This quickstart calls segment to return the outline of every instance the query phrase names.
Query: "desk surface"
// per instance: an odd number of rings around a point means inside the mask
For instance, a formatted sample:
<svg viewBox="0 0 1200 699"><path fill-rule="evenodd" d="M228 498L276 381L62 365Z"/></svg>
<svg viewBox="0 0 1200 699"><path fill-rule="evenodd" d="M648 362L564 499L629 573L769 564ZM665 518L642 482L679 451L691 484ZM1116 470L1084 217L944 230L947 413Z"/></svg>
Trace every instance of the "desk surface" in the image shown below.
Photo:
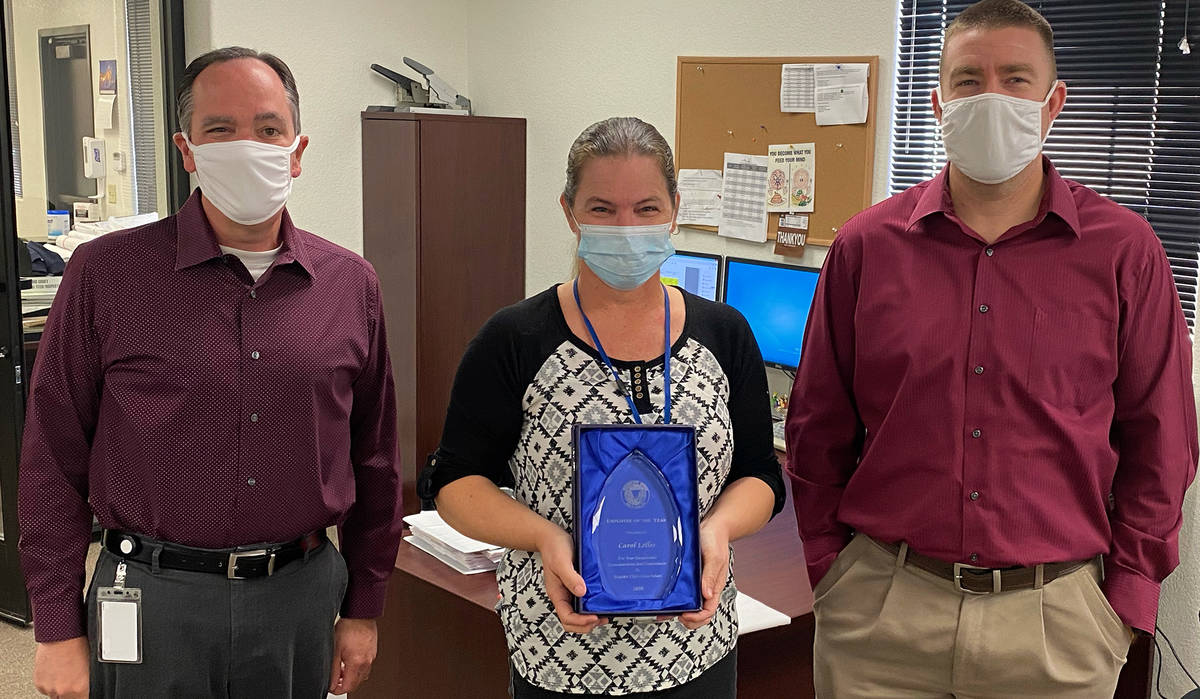
<svg viewBox="0 0 1200 699"><path fill-rule="evenodd" d="M758 533L734 543L735 577L739 590L786 614L792 619L811 613L813 598L805 565L802 544L799 538L788 484L788 495L782 511ZM498 590L494 573L463 575L404 541L397 555L396 568L481 607L492 610L497 600Z"/></svg>

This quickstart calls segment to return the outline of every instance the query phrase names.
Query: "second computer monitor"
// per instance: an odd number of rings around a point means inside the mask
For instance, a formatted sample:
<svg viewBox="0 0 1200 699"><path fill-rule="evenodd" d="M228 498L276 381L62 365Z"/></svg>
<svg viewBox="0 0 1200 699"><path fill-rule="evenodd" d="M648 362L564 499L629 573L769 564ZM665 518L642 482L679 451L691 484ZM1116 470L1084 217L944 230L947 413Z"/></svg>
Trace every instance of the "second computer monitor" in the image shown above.
<svg viewBox="0 0 1200 699"><path fill-rule="evenodd" d="M723 301L739 310L750 325L766 364L787 369L795 369L799 362L807 320L819 276L819 269L763 261L730 257L725 260L724 290Z"/></svg>
<svg viewBox="0 0 1200 699"><path fill-rule="evenodd" d="M691 293L713 301L718 300L721 276L721 259L720 255L683 251L677 251L664 262L660 269L660 277L663 283L679 287Z"/></svg>

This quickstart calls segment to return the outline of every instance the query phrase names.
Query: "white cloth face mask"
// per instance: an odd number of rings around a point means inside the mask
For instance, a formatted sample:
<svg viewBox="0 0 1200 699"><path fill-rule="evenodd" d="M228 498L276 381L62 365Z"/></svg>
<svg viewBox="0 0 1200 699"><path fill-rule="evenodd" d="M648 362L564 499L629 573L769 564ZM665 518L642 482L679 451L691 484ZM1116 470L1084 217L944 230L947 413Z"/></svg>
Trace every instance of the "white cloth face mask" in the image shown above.
<svg viewBox="0 0 1200 699"><path fill-rule="evenodd" d="M224 141L195 145L183 134L194 159L196 172L204 196L230 220L243 225L251 225L263 222L279 212L286 203L292 187L291 156L301 142L298 135L290 146L273 145L252 140Z"/></svg>
<svg viewBox="0 0 1200 699"><path fill-rule="evenodd" d="M1041 110L1047 104L1057 85L1057 81L1041 102L990 92L943 102L940 85L936 88L938 101L942 108L941 133L949 161L970 179L987 184L996 184L1009 180L1031 163L1040 154L1044 141L1041 131Z"/></svg>

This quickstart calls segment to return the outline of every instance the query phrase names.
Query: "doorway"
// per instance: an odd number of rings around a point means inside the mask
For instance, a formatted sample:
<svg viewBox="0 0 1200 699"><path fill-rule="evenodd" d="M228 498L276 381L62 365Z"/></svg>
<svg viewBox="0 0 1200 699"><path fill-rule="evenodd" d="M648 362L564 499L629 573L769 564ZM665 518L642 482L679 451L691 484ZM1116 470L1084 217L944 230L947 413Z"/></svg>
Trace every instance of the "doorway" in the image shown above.
<svg viewBox="0 0 1200 699"><path fill-rule="evenodd" d="M95 181L84 177L82 153L82 138L94 136L95 126L92 93L92 76L89 46L89 26L82 25L39 30L44 154L45 158L47 205L48 210L71 210L76 202L87 202L91 196L98 194Z"/></svg>

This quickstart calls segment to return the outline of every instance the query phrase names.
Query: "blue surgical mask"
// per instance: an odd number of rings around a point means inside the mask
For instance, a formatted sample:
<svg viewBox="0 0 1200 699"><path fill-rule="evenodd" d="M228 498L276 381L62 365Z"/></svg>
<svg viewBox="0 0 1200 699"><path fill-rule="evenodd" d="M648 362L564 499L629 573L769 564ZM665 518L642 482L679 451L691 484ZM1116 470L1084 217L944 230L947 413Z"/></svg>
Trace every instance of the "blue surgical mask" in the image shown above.
<svg viewBox="0 0 1200 699"><path fill-rule="evenodd" d="M617 290L632 290L649 280L675 251L670 239L672 222L662 224L635 226L615 226L579 224L580 236L578 255L605 284Z"/></svg>

